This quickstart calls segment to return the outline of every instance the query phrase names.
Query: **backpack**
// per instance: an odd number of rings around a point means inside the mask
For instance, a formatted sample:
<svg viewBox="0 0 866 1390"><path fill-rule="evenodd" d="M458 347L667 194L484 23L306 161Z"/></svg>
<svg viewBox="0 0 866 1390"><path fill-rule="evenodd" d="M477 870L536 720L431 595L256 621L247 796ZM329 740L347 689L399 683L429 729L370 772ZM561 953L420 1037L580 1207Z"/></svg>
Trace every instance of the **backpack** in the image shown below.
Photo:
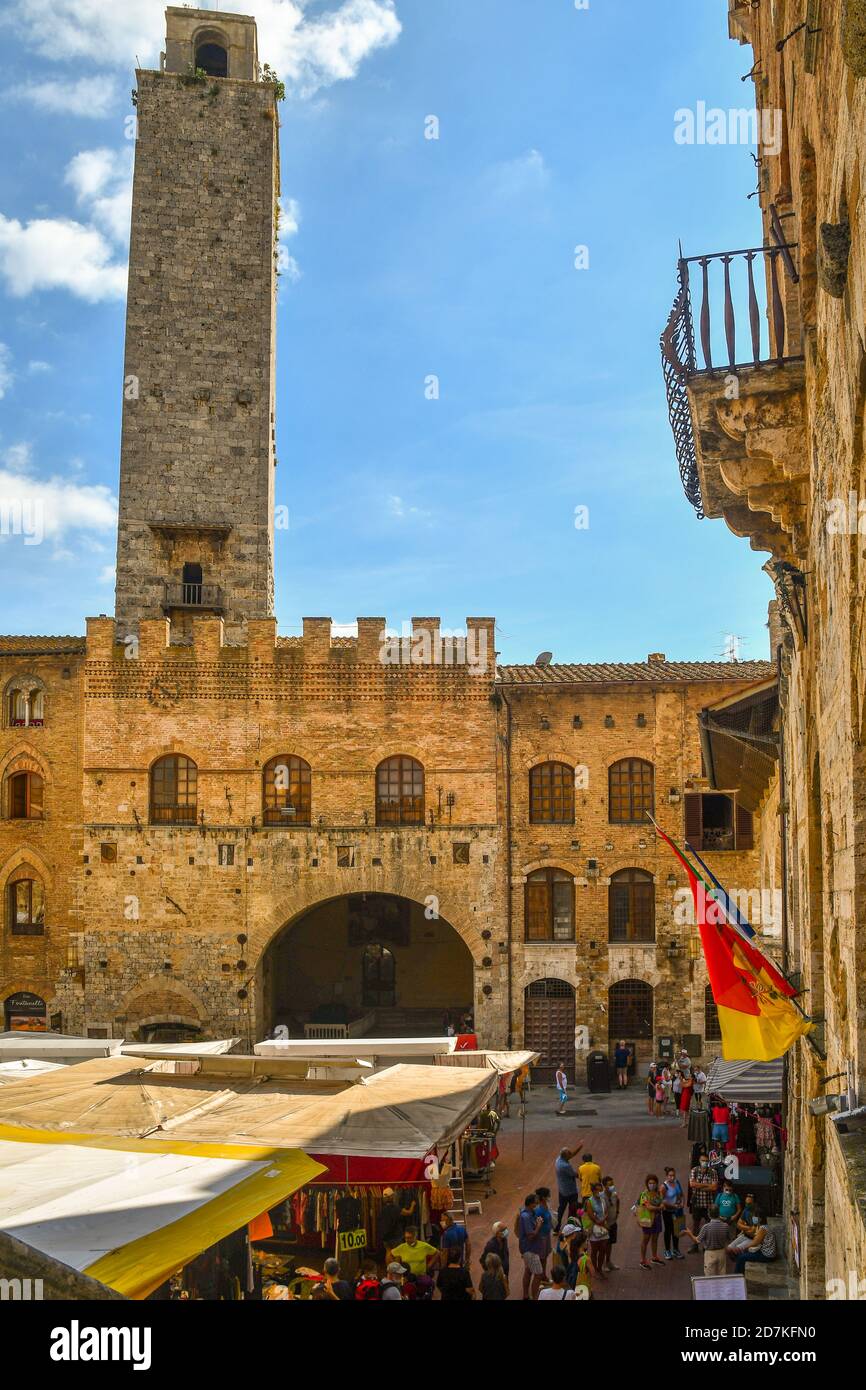
<svg viewBox="0 0 866 1390"><path fill-rule="evenodd" d="M378 1278L372 1278L362 1277L358 1282L355 1289L355 1300L360 1301L377 1301L381 1300L381 1285Z"/></svg>

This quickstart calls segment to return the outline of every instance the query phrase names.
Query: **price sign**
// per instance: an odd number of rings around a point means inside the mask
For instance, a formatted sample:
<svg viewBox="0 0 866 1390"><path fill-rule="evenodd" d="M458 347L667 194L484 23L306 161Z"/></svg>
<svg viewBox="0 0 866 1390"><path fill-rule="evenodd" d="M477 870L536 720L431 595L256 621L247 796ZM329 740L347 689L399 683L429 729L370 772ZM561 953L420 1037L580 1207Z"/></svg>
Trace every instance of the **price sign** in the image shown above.
<svg viewBox="0 0 866 1390"><path fill-rule="evenodd" d="M354 1230L338 1231L339 1245L340 1252L350 1252L365 1249L367 1245L367 1234L365 1229Z"/></svg>

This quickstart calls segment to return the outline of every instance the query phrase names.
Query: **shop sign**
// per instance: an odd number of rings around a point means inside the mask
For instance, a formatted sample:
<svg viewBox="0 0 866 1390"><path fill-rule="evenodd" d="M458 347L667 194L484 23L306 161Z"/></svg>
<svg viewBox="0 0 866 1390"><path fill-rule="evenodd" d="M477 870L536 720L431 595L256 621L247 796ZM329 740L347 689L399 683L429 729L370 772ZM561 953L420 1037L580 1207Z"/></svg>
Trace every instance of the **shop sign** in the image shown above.
<svg viewBox="0 0 866 1390"><path fill-rule="evenodd" d="M367 1244L367 1234L365 1229L338 1231L339 1250L343 1253L351 1252L366 1248Z"/></svg>

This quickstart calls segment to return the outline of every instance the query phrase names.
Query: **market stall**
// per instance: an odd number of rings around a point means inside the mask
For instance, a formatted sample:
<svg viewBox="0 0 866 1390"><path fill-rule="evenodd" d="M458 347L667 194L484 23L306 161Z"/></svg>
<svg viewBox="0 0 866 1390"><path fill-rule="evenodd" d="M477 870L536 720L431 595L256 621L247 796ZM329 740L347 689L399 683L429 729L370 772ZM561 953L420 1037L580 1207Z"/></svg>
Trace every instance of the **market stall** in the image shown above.
<svg viewBox="0 0 866 1390"><path fill-rule="evenodd" d="M128 1139L0 1125L0 1228L55 1259L129 1297L140 1299L153 1292L176 1270L259 1215L275 1198L284 1199L321 1172L321 1166L299 1151L240 1145L194 1145L163 1139Z"/></svg>
<svg viewBox="0 0 866 1390"><path fill-rule="evenodd" d="M490 1068L448 1069L403 1064L350 1082L339 1079L308 1081L305 1062L229 1055L192 1058L186 1053L177 1059L107 1058L3 1088L0 1094L0 1125L38 1133L46 1150L59 1142L107 1153L148 1153L170 1164L171 1153L241 1163L263 1153L299 1151L316 1166L283 1191L277 1183L269 1187L267 1205L233 1210L240 1219L228 1229L208 1229L226 1247L224 1255L203 1246L179 1259L176 1246L157 1272L164 1278L172 1259L183 1273L174 1291L196 1296L256 1296L266 1277L291 1275L293 1268L334 1253L382 1252L397 1242L408 1223L429 1236L454 1196L446 1174L460 1171L462 1137L496 1094L499 1073ZM249 1277L233 1295L221 1283L226 1270L240 1264L249 1251ZM88 1251L89 1263L78 1266L118 1288L104 1272L99 1251ZM174 1174L171 1166L152 1192L167 1190ZM9 1212L24 1223L28 1207ZM138 1191L146 1193L144 1170ZM9 1228L0 1210L0 1227Z"/></svg>
<svg viewBox="0 0 866 1390"><path fill-rule="evenodd" d="M757 1206L768 1215L779 1215L782 1204L784 1155L787 1139L782 1113L784 1084L782 1058L767 1062L745 1060L725 1061L719 1058L712 1063L708 1073L707 1096L726 1106L729 1112L728 1141L719 1164L720 1177L729 1176L738 1195L743 1198L749 1193L754 1195Z"/></svg>

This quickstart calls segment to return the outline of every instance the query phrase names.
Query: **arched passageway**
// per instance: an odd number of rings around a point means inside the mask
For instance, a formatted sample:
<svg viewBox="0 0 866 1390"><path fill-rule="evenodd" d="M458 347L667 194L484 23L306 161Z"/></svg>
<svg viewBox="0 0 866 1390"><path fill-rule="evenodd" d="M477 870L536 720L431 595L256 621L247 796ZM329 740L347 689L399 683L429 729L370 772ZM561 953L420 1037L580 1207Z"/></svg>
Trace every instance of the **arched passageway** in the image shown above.
<svg viewBox="0 0 866 1390"><path fill-rule="evenodd" d="M317 904L286 925L266 949L262 960L261 981L264 1029L287 1028L291 1037L303 1037L309 1027L361 1027L375 1014L368 1030L380 1036L441 1036L448 1014L458 1031L461 1016L473 1006L473 959L459 933L442 917L427 915L424 905L398 895L366 893L342 896Z"/></svg>

